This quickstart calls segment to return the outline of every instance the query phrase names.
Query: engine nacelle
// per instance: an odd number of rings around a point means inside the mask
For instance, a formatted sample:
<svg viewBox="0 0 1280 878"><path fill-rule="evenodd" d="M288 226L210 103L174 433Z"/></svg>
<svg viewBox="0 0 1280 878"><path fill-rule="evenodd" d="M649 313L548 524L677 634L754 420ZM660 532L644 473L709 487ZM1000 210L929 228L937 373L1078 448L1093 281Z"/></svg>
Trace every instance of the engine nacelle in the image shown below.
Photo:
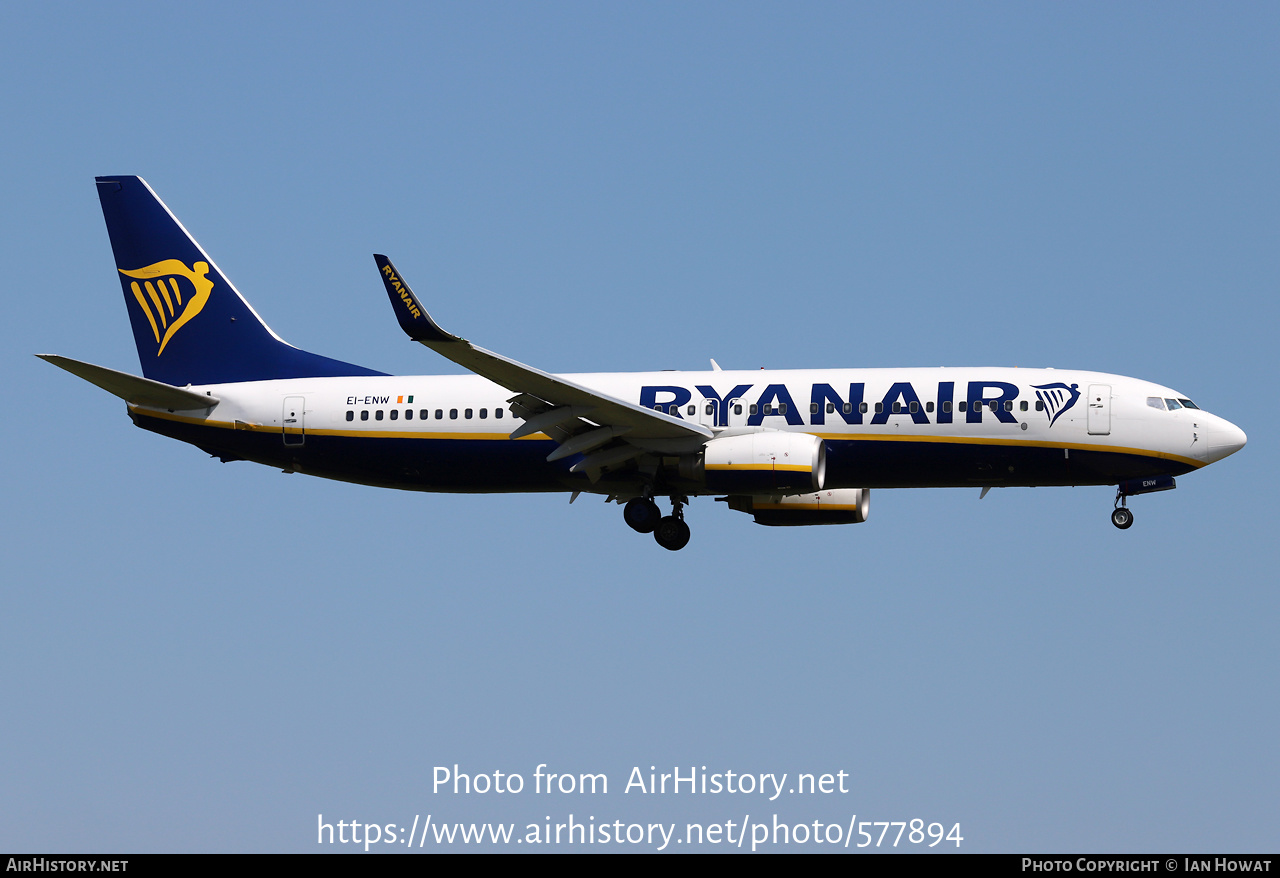
<svg viewBox="0 0 1280 878"><path fill-rule="evenodd" d="M717 438L707 442L700 457L700 478L711 491L731 493L785 493L821 490L825 477L825 444L822 439L811 434L783 432L770 430Z"/></svg>
<svg viewBox="0 0 1280 878"><path fill-rule="evenodd" d="M769 526L796 526L862 523L868 518L870 489L833 489L798 495L772 495L730 496L727 502L732 509L753 514L756 523Z"/></svg>

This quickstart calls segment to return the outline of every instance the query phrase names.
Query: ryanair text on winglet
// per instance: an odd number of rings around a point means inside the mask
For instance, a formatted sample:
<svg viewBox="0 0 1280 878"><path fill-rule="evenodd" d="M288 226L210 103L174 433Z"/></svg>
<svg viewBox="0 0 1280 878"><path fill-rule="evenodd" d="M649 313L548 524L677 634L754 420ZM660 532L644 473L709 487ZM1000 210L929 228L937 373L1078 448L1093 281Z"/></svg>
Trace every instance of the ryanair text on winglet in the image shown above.
<svg viewBox="0 0 1280 878"><path fill-rule="evenodd" d="M408 290L401 282L394 272L390 265L384 265L382 271L387 277L388 282L393 285L408 309L414 318L419 318L422 316L420 308Z"/></svg>

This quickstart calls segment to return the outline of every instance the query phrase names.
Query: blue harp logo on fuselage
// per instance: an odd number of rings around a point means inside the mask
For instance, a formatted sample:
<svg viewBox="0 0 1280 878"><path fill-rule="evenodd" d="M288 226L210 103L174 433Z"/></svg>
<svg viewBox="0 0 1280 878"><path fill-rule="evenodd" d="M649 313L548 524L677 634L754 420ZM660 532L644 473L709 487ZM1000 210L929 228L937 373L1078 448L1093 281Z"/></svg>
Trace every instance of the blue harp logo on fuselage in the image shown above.
<svg viewBox="0 0 1280 878"><path fill-rule="evenodd" d="M1046 385L1032 385L1036 390L1036 396L1044 405L1051 428L1059 417L1073 406L1081 395L1077 384L1068 385L1060 382Z"/></svg>
<svg viewBox="0 0 1280 878"><path fill-rule="evenodd" d="M121 274L137 279L130 282L130 289L148 322L158 345L157 356L161 355L174 334L201 311L207 302L215 283L206 277L210 269L208 263L198 260L189 268L180 260L168 259L134 270L119 269ZM184 279L189 286L185 294L178 278Z"/></svg>

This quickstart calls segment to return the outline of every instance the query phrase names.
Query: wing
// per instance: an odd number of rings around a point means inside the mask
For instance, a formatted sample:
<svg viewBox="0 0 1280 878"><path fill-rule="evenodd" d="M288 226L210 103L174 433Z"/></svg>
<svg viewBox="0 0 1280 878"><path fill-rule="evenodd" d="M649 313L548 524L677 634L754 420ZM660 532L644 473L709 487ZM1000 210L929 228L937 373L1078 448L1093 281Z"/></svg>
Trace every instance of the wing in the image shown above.
<svg viewBox="0 0 1280 878"><path fill-rule="evenodd" d="M618 466L649 451L669 453L696 449L714 436L709 428L599 392L484 349L439 328L390 261L383 254L374 257L399 323L408 336L452 361L516 394L509 400L515 413L526 421L510 435L515 438L541 432L561 443L547 458L553 461L579 453L586 455L571 471L585 471L594 481L605 467Z"/></svg>

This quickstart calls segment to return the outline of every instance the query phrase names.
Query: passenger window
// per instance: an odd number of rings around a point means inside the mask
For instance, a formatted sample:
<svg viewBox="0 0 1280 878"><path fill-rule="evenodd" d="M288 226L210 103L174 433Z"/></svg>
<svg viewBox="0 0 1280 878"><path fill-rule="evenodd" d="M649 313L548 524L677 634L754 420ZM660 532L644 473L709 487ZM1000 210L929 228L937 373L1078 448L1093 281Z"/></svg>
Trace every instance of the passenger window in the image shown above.
<svg viewBox="0 0 1280 878"><path fill-rule="evenodd" d="M868 413L868 405L865 401L859 404L859 412L863 414ZM879 404L877 404L877 411L879 411Z"/></svg>
<svg viewBox="0 0 1280 878"><path fill-rule="evenodd" d="M424 409L419 411L419 420L425 420L429 419L429 410Z"/></svg>
<svg viewBox="0 0 1280 878"><path fill-rule="evenodd" d="M882 402L877 402L875 405L875 412L878 414L883 412L884 407Z"/></svg>
<svg viewBox="0 0 1280 878"><path fill-rule="evenodd" d="M464 418L470 420L473 416L473 409L467 408L464 413Z"/></svg>
<svg viewBox="0 0 1280 878"><path fill-rule="evenodd" d="M1044 406L1043 401L1037 400L1035 404L1035 411L1039 412L1044 410Z"/></svg>
<svg viewBox="0 0 1280 878"><path fill-rule="evenodd" d="M404 415L406 420L413 420L413 409L406 409Z"/></svg>
<svg viewBox="0 0 1280 878"><path fill-rule="evenodd" d="M1020 402L1020 411L1024 412L1028 411L1028 401L1024 400Z"/></svg>
<svg viewBox="0 0 1280 878"><path fill-rule="evenodd" d="M369 418L369 414L368 410L362 410L360 414L360 419L363 421L367 421Z"/></svg>
<svg viewBox="0 0 1280 878"><path fill-rule="evenodd" d="M392 409L390 412L390 420L398 420L398 410Z"/></svg>
<svg viewBox="0 0 1280 878"><path fill-rule="evenodd" d="M494 412L495 419L501 419L503 416L503 408L497 408Z"/></svg>
<svg viewBox="0 0 1280 878"><path fill-rule="evenodd" d="M686 415L692 416L696 414L696 405L693 404L689 404L686 409Z"/></svg>
<svg viewBox="0 0 1280 878"><path fill-rule="evenodd" d="M827 401L826 406L826 412L829 414L834 413L835 407L833 403Z"/></svg>
<svg viewBox="0 0 1280 878"><path fill-rule="evenodd" d="M942 411L948 413L952 411L952 402L949 400L942 402Z"/></svg>
<svg viewBox="0 0 1280 878"><path fill-rule="evenodd" d="M913 414L919 412L919 403L917 402L913 401L909 403L909 411Z"/></svg>
<svg viewBox="0 0 1280 878"><path fill-rule="evenodd" d="M678 415L678 406L671 404L669 410L669 414L674 416Z"/></svg>
<svg viewBox="0 0 1280 878"><path fill-rule="evenodd" d="M384 416L384 410L375 410L375 420L379 421L383 420Z"/></svg>
<svg viewBox="0 0 1280 878"><path fill-rule="evenodd" d="M902 409L902 404L896 400L892 405L892 412L895 414L901 413Z"/></svg>
<svg viewBox="0 0 1280 878"><path fill-rule="evenodd" d="M1011 412L1013 408L1013 404L1011 400L1005 400L1003 405L1005 412Z"/></svg>
<svg viewBox="0 0 1280 878"><path fill-rule="evenodd" d="M354 421L354 411L348 410L346 413L346 421Z"/></svg>
<svg viewBox="0 0 1280 878"><path fill-rule="evenodd" d="M450 419L458 419L458 409L450 409L449 414Z"/></svg>
<svg viewBox="0 0 1280 878"><path fill-rule="evenodd" d="M754 415L758 413L758 404L750 404L749 409L749 414Z"/></svg>
<svg viewBox="0 0 1280 878"><path fill-rule="evenodd" d="M715 403L708 402L705 407L705 414L709 416L714 414Z"/></svg>
<svg viewBox="0 0 1280 878"><path fill-rule="evenodd" d="M444 415L442 409L438 409L434 411L436 420L443 419Z"/></svg>
<svg viewBox="0 0 1280 878"><path fill-rule="evenodd" d="M842 410L843 414L850 414L852 411L852 404L847 402L842 404Z"/></svg>
<svg viewBox="0 0 1280 878"><path fill-rule="evenodd" d="M479 419L487 419L488 413L487 408L481 408L479 411Z"/></svg>
<svg viewBox="0 0 1280 878"><path fill-rule="evenodd" d="M968 407L967 401L961 400L958 404L958 412L966 412Z"/></svg>
<svg viewBox="0 0 1280 878"><path fill-rule="evenodd" d="M816 402L811 402L810 407L810 413L814 414L818 413L819 409L819 404ZM828 412L830 412L832 407L830 403L827 403Z"/></svg>
<svg viewBox="0 0 1280 878"><path fill-rule="evenodd" d="M781 403L778 407L778 412L783 415L787 414L788 408L787 403Z"/></svg>
<svg viewBox="0 0 1280 878"><path fill-rule="evenodd" d="M925 411L931 414L934 410L934 401L930 401L925 403Z"/></svg>

